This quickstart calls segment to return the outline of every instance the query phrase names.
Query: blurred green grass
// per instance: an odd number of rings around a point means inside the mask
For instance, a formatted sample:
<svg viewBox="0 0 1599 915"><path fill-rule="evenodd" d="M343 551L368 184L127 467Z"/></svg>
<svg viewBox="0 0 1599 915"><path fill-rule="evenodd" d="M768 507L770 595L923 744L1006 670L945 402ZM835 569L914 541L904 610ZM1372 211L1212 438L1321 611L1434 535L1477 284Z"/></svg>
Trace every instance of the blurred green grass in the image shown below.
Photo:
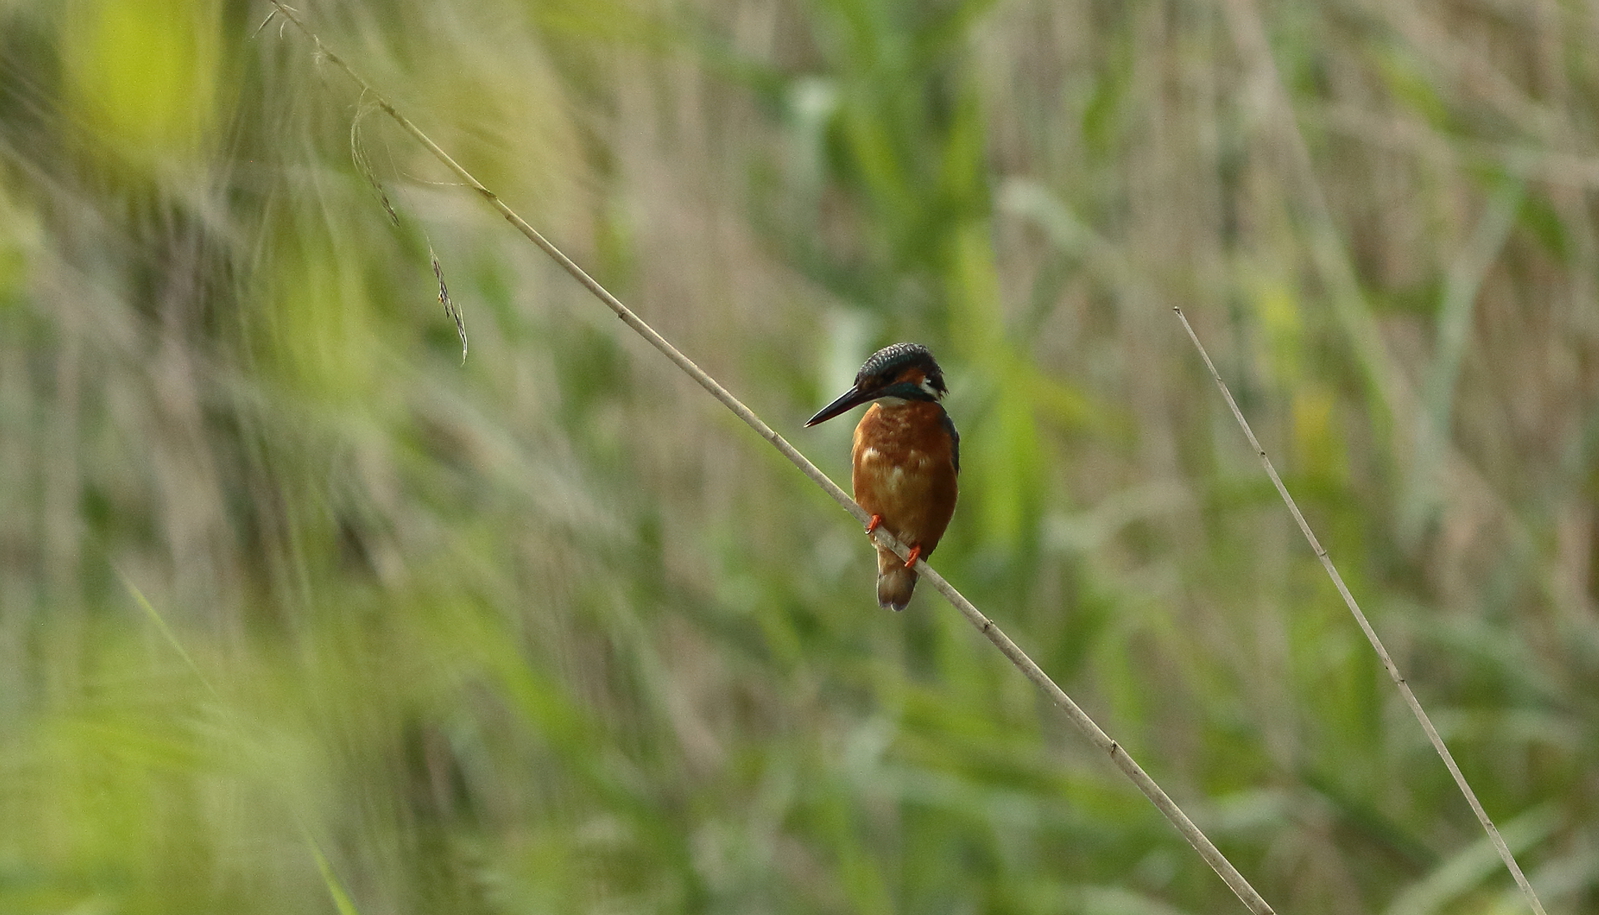
<svg viewBox="0 0 1599 915"><path fill-rule="evenodd" d="M388 124L292 31L256 30L264 6L217 0L73 0L0 9L0 912L1209 912L1241 909L1160 817L955 615L926 593L902 616L872 606L870 549L836 507L600 309ZM851 0L679 4L391 1L304 8L318 30L454 154L833 475L845 477L848 428L799 429L878 344L925 341L947 366L964 444L962 504L937 562L1169 789L1280 911L1501 913L1524 910L1461 799L1292 527L1169 315L1179 303L1205 336L1257 430L1554 914L1599 910L1599 333L1593 27L1577 10L1533 2L1414 7ZM437 250L473 341L467 364L434 295L428 248ZM350 157L356 120L371 163L405 222L396 232Z"/></svg>

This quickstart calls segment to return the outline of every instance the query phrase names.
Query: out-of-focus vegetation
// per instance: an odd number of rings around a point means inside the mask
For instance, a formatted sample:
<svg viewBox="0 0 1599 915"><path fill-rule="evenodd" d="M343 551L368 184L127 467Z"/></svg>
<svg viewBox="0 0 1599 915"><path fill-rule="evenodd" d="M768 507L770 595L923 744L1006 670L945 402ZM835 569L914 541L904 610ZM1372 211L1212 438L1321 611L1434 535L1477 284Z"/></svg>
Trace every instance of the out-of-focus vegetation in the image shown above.
<svg viewBox="0 0 1599 915"><path fill-rule="evenodd" d="M806 912L1205 913L1243 910L1149 805L958 617L926 591L902 616L873 606L871 552L853 522L446 175L291 30L257 29L266 5L218 0L26 0L0 5L0 912ZM876 345L915 338L943 359L965 445L962 506L935 561L1135 754L1283 913L1524 912L1506 873L1259 471L1169 312L1181 304L1206 338L1273 456L1554 914L1599 912L1599 60L1599 24L1586 6L1537 0L1296 4L1047 0L745 0L676 4L604 0L300 2L312 25L451 152L837 478L846 477L848 422L799 429ZM434 298L430 243L469 322L469 361ZM397 232L351 158L352 124L403 223Z"/></svg>

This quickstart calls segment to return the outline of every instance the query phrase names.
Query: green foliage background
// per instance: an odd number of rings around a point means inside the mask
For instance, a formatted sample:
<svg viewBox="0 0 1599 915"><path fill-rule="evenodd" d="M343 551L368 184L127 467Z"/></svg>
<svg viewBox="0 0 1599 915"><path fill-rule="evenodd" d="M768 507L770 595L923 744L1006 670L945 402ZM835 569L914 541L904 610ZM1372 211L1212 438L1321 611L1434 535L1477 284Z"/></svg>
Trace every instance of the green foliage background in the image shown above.
<svg viewBox="0 0 1599 915"><path fill-rule="evenodd" d="M294 32L261 23L265 4L214 0L15 0L0 5L0 912L608 912L1205 913L1243 910L1149 805L952 611L928 593L900 616L873 606L871 553L852 521L445 174ZM1586 6L1541 0L1295 3L1065 0L305 0L307 20L454 155L838 479L846 477L848 421L800 430L875 346L915 338L941 356L965 445L962 505L935 562L1140 759L1283 913L1500 913L1525 911L1482 834L1272 492L1170 314L1175 303L1193 318L1303 506L1554 913L1599 912L1599 53L1599 24ZM430 244L467 316L470 359L434 299ZM351 158L355 134L403 221L396 231Z"/></svg>

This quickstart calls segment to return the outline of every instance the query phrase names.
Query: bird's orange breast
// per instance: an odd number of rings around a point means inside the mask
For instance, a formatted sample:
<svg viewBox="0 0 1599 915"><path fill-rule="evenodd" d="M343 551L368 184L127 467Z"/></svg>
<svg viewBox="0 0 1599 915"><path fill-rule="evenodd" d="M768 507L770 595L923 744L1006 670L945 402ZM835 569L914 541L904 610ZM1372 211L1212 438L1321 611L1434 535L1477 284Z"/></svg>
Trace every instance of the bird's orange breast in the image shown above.
<svg viewBox="0 0 1599 915"><path fill-rule="evenodd" d="M919 400L888 406L873 404L855 430L852 457L852 478L855 500L869 513L883 517L883 526L908 545L921 544L923 557L930 554L943 535L952 516L957 498L957 443L945 412L938 404Z"/></svg>

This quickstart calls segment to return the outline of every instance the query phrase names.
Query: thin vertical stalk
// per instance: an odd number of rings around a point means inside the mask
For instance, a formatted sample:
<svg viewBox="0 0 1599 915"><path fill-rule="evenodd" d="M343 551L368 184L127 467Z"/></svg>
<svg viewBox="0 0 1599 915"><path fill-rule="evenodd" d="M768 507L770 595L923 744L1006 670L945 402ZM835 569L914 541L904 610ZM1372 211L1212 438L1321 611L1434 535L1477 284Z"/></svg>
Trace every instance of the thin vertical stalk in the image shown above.
<svg viewBox="0 0 1599 915"><path fill-rule="evenodd" d="M1179 319L1251 446L1261 461L1265 471L1343 600L1459 788L1487 834L1489 839L1535 913L1545 915L1542 905L1494 823L1483 807L1439 734L1333 563L1327 551L1320 543L1280 477L1180 307L1174 307L1173 311Z"/></svg>

